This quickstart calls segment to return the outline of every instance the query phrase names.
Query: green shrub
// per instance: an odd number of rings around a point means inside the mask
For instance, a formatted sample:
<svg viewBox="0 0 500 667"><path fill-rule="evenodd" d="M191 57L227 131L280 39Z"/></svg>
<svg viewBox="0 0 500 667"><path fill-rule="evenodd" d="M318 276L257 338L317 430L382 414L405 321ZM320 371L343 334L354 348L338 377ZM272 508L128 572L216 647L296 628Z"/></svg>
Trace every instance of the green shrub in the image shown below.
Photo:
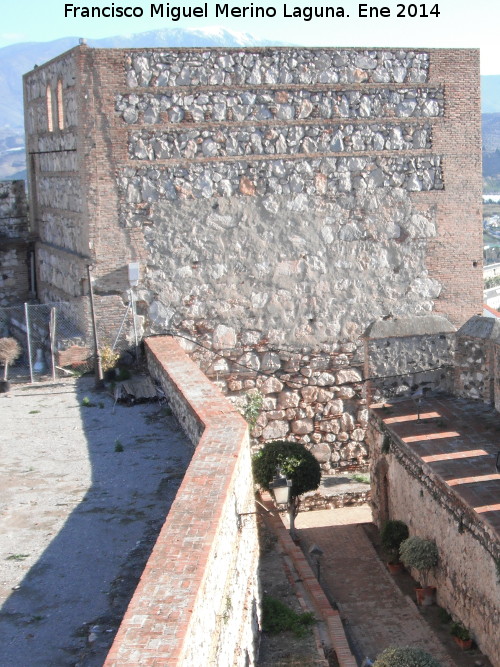
<svg viewBox="0 0 500 667"><path fill-rule="evenodd" d="M450 623L452 619L451 615L449 613L446 609L439 607L438 610L438 616L441 623L446 624Z"/></svg>
<svg viewBox="0 0 500 667"><path fill-rule="evenodd" d="M263 602L263 631L274 634L285 631L291 631L296 637L300 638L305 636L309 633L309 628L315 621L314 615L309 612L298 614L279 600L270 596L264 595Z"/></svg>
<svg viewBox="0 0 500 667"><path fill-rule="evenodd" d="M393 558L397 559L401 543L409 537L409 531L406 523L400 520L389 520L384 523L380 533L382 546Z"/></svg>
<svg viewBox="0 0 500 667"><path fill-rule="evenodd" d="M422 583L425 585L425 581L426 575L429 570L437 565L438 561L438 551L435 542L416 536L412 536L402 542L400 548L400 557L405 566L414 568L418 570L424 580Z"/></svg>
<svg viewBox="0 0 500 667"><path fill-rule="evenodd" d="M255 426L262 409L263 401L263 395L257 390L253 390L246 394L246 405L243 412L243 415L249 426L251 431Z"/></svg>
<svg viewBox="0 0 500 667"><path fill-rule="evenodd" d="M377 658L373 667L441 667L441 664L425 651L421 649L413 647L392 647L383 651Z"/></svg>
<svg viewBox="0 0 500 667"><path fill-rule="evenodd" d="M252 466L255 481L261 488L268 490L279 466L284 475L292 481L291 496L295 498L308 491L317 489L321 480L321 468L315 456L301 444L296 442L280 441L265 443L263 448L253 457Z"/></svg>
<svg viewBox="0 0 500 667"><path fill-rule="evenodd" d="M464 641L468 641L471 637L469 630L459 622L454 622L451 626L450 631L452 635Z"/></svg>

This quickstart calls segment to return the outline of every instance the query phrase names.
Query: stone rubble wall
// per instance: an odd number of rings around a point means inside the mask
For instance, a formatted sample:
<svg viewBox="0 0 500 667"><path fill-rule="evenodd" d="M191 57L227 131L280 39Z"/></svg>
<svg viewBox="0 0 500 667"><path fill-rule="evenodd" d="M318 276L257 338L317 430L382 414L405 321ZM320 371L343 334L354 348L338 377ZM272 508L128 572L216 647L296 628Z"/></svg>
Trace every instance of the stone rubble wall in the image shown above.
<svg viewBox="0 0 500 667"><path fill-rule="evenodd" d="M60 176L55 178L45 177L40 179L37 186L38 190L39 204L43 207L73 212L81 212L83 207L82 194L78 187L78 178L71 176L64 177Z"/></svg>
<svg viewBox="0 0 500 667"><path fill-rule="evenodd" d="M494 405L496 409L500 409L500 367L498 362L500 346L500 322L494 318L475 316L465 323L457 333L456 354L455 393L459 396L485 402Z"/></svg>
<svg viewBox="0 0 500 667"><path fill-rule="evenodd" d="M60 293L68 293L72 297L80 296L81 292L81 281L82 277L81 268L78 263L72 262L62 253L54 253L43 247L40 247L38 253L40 277L42 281L50 285L53 289L60 290Z"/></svg>
<svg viewBox="0 0 500 667"><path fill-rule="evenodd" d="M308 207L307 195L321 195L330 199L350 195L350 206L354 208L362 203L351 199L358 194L364 201L372 194L372 203L376 204L377 194L383 200L393 194L386 189L401 188L400 201L404 198L404 191L409 192L437 190L444 188L439 157L405 157L400 158L330 157L313 159L252 161L249 165L241 161L233 162L223 162L207 165L195 164L173 167L149 167L127 168L122 171L120 182L125 211L123 217L124 225L133 224L140 217L147 217L150 213L148 205L166 200L219 197L246 197L255 195L261 197L278 194L291 195L296 201L295 206ZM413 236L420 234L425 237L434 233L429 223L427 229L416 230ZM60 192L58 203L64 196L64 191ZM358 234L351 240L362 238L363 234ZM341 199L340 207L345 209L345 203ZM268 202L264 198L263 207Z"/></svg>
<svg viewBox="0 0 500 667"><path fill-rule="evenodd" d="M90 254L94 264L96 306L103 340L113 338L127 299L127 262L140 261L140 282L136 291L138 316L146 334L170 332L193 341L189 352L241 408L249 393L274 380L273 390L263 394L264 407L253 436L258 444L278 436L297 439L314 448L325 469L365 464L363 348L359 338L370 322L386 318L423 316L436 309L447 311L455 322L468 318L481 286L481 269L469 260L482 243L475 231L475 197L480 195L478 56L473 50L351 49L91 49L81 46L27 75L29 109L43 113L45 85L73 67L77 81L64 88L64 99L77 99L76 145L65 132L37 132L36 148L58 146L69 154L77 146L78 180L66 170L74 157L37 157L43 168L36 182L45 242L61 248L78 243L75 225L82 220L81 254ZM62 289L74 294L62 275L46 272ZM299 358L298 370L287 370L294 354ZM310 366L320 356L325 367ZM352 373L349 379L338 379L343 371ZM450 242L458 246L450 254L446 249Z"/></svg>
<svg viewBox="0 0 500 667"><path fill-rule="evenodd" d="M29 292L29 259L30 245L28 241L29 234L27 201L25 192L24 181L18 180L14 181L0 181L0 306L8 306L20 304L28 300Z"/></svg>
<svg viewBox="0 0 500 667"><path fill-rule="evenodd" d="M281 49L226 50L190 49L170 51L160 50L133 52L128 56L125 65L128 87L201 86L223 86L294 84L303 85L349 83L420 83L428 81L429 53L401 50L368 49L364 50L342 49L328 49L287 48Z"/></svg>
<svg viewBox="0 0 500 667"><path fill-rule="evenodd" d="M2 238L17 239L26 238L28 234L28 216L26 195L23 181L18 180L14 181L0 181L0 235Z"/></svg>
<svg viewBox="0 0 500 667"><path fill-rule="evenodd" d="M268 349L266 344L254 338L252 344L250 335L246 335L246 344L238 348L234 345L229 349L223 348L235 334L231 329L219 325L214 334L212 351L179 339L207 375L244 415L251 402L256 400L261 407L259 415L251 432L254 448L267 441L283 439L302 443L313 452L326 473L336 469L357 468L367 464L368 452L364 441L368 415L363 394L363 382L358 352L354 344L346 344L329 353L310 350L302 353Z"/></svg>
<svg viewBox="0 0 500 667"><path fill-rule="evenodd" d="M492 377L490 373L491 363L492 346L490 342L482 339L477 339L466 337L460 337L457 341L457 370L458 378L457 395L470 398L474 400L483 400L489 403L491 399L490 388L490 380Z"/></svg>
<svg viewBox="0 0 500 667"><path fill-rule="evenodd" d="M452 392L454 385L454 376L453 369L455 346L455 334L442 333L434 335L395 337L367 341L365 357L367 361L366 378L375 378L370 381L370 402L379 403L394 397L409 395L425 390L437 391L447 393Z"/></svg>
<svg viewBox="0 0 500 667"><path fill-rule="evenodd" d="M85 175L83 166L84 160L80 152L81 114L78 84L79 74L78 60L73 49L24 76L26 141L31 213L33 230L37 238L36 249L37 280L38 298L46 302L64 302L69 317L77 328L87 334L89 328L87 299L82 299L82 289L89 257L89 233L86 223L87 197L84 191Z"/></svg>
<svg viewBox="0 0 500 667"><path fill-rule="evenodd" d="M414 148L431 148L431 126L413 126L409 124L399 126L383 127L375 125L337 125L321 129L313 125L300 126L296 125L284 127L271 125L264 127L252 125L237 129L227 126L205 129L157 131L144 130L130 134L129 151L131 159L143 160L188 159L210 157L236 157L256 155L324 153L391 150L410 150Z"/></svg>
<svg viewBox="0 0 500 667"><path fill-rule="evenodd" d="M395 119L440 117L444 115L444 94L442 88L402 89L381 88L373 91L345 90L271 90L264 92L256 90L237 91L177 92L157 94L149 93L131 93L117 97L115 109L127 124L145 123L149 124L219 122L254 122L303 120L356 119L380 118Z"/></svg>

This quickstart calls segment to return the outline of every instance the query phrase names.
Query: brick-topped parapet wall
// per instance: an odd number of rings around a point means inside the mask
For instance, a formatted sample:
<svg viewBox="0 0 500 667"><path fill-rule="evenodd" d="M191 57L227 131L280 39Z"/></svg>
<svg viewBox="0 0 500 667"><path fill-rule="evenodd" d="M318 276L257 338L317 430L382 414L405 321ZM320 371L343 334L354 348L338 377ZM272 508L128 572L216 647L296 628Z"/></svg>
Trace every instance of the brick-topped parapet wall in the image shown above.
<svg viewBox="0 0 500 667"><path fill-rule="evenodd" d="M240 415L188 357L171 337L146 339L146 354L151 374L161 385L173 410L195 447L191 462L106 660L106 667L149 665L176 666L218 666L254 665L255 661L259 601L257 573L258 563L258 545L255 515L245 513L254 511L253 492L247 425Z"/></svg>
<svg viewBox="0 0 500 667"><path fill-rule="evenodd" d="M322 620L325 624L329 642L334 651L339 667L356 667L357 662L350 648L339 611L333 608L317 578L311 568L310 564L301 547L295 543L278 515L273 512L273 506L269 494L263 493L263 501L269 512L263 516L266 523L270 526L277 537L281 548L292 562L301 583L309 596L317 618Z"/></svg>

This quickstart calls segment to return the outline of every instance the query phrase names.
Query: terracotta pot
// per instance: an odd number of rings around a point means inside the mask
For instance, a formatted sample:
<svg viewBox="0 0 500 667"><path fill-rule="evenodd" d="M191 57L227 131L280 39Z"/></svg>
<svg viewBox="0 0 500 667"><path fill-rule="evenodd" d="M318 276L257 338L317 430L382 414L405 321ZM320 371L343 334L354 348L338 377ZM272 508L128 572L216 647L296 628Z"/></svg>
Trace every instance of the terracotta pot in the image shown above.
<svg viewBox="0 0 500 667"><path fill-rule="evenodd" d="M435 597L436 587L428 586L423 588L417 588L415 589L417 604L421 606L431 606L435 601Z"/></svg>
<svg viewBox="0 0 500 667"><path fill-rule="evenodd" d="M462 650L467 650L471 649L472 645L472 639L464 640L458 637L454 636L453 637L454 641L459 645Z"/></svg>
<svg viewBox="0 0 500 667"><path fill-rule="evenodd" d="M400 573L403 571L404 567L402 562L388 562L387 564L388 570L389 570L391 574L395 574Z"/></svg>

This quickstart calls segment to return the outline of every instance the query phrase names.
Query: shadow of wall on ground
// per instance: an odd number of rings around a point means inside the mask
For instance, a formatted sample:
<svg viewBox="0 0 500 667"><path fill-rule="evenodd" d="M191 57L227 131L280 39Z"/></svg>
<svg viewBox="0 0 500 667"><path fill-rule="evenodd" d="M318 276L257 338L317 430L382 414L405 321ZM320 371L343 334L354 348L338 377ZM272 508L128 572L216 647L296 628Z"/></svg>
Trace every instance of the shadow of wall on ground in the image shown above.
<svg viewBox="0 0 500 667"><path fill-rule="evenodd" d="M42 479L33 480L34 501L33 512L40 513L37 522L32 516L33 530L50 530L51 521L59 522L60 528L4 604L0 615L0 663L5 667L61 665L102 665L109 647L190 461L193 448L166 407L160 403L113 407L114 400L109 394L95 391L93 378L83 377L68 391L68 385L29 386L25 392L17 392L13 400L27 402L26 411L41 397L50 404L54 423L59 422L62 439L50 434L51 442L35 427L32 442L44 441L46 471ZM18 454L25 447L27 462L42 467L39 461L35 462L37 445L18 441ZM51 458L66 459L67 470L56 476L51 470ZM73 507L65 519L61 516L67 506ZM67 476L73 479L68 489Z"/></svg>

